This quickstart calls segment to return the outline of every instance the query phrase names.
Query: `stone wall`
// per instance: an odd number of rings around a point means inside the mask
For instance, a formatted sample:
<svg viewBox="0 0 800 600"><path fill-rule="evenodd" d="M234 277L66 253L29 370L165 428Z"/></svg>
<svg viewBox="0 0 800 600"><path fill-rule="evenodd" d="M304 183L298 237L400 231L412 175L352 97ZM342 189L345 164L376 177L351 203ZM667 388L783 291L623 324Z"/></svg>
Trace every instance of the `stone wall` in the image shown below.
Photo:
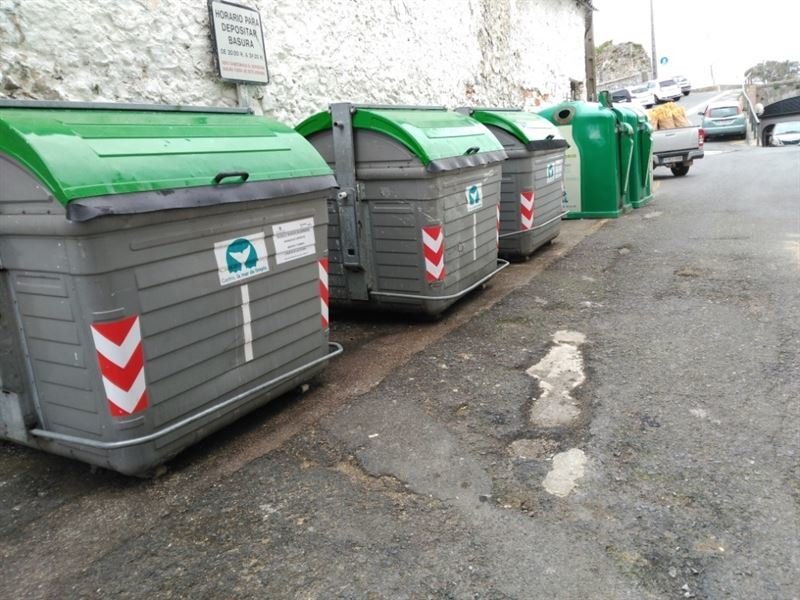
<svg viewBox="0 0 800 600"><path fill-rule="evenodd" d="M337 100L377 103L460 105L529 105L568 98L571 80L584 81L583 10L578 0L243 0L262 12L271 82L265 86L249 86L254 108L291 124ZM202 105L236 105L236 86L218 79L211 48L206 0L120 0L113 2L62 0L0 0L0 97L86 101L143 102Z"/></svg>

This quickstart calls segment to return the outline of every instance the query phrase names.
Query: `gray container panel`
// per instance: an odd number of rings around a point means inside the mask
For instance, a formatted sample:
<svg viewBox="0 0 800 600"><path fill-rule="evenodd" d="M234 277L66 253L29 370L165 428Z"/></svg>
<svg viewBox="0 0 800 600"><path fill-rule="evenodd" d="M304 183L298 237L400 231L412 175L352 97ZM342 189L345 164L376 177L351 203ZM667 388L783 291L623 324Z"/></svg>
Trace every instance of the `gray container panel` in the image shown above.
<svg viewBox="0 0 800 600"><path fill-rule="evenodd" d="M36 214L46 213L53 209L52 197L48 190L43 186L20 165L5 155L0 154L0 199L0 214L18 214L23 210L29 213Z"/></svg>
<svg viewBox="0 0 800 600"><path fill-rule="evenodd" d="M345 273L343 263L341 239L341 232L338 207L335 200L328 200L329 225L328 229L329 287L329 292L332 299L347 297Z"/></svg>
<svg viewBox="0 0 800 600"><path fill-rule="evenodd" d="M496 268L496 205L499 200L499 167L490 167L466 172L442 175L428 180L400 180L375 183L365 186L371 231L371 256L375 271L375 291L395 293L410 293L430 296L433 302L436 296L458 293ZM422 239L422 226L442 225L444 230L446 280L442 283L426 283ZM379 303L422 307L425 312L439 312L456 301L452 300L429 303L425 301L376 297ZM476 183L480 183L483 191L483 206L471 212L467 210L466 189ZM381 200L388 195L383 187L391 187L393 196L405 196L406 200Z"/></svg>
<svg viewBox="0 0 800 600"><path fill-rule="evenodd" d="M0 257L10 270L8 284L19 297L20 321L30 348L30 364L43 416L39 425L54 432L113 442L149 434L163 423L172 422L327 354L327 333L321 326L317 259L326 253L327 210L322 192L293 198L239 204L235 213L218 207L103 218L76 226L64 220L62 207L51 201L48 209L59 218L41 217L41 228L22 218L1 220ZM118 318L138 313L142 330L149 409L132 418L114 419L109 415L90 327L93 322ZM122 450L100 451L64 443L41 440L39 447L133 474L160 462L202 436L323 370L322 364L168 436L159 444L170 449L162 453L154 442ZM250 291L254 360L243 362L243 319L240 284L220 287L213 242L234 238L264 230L270 271L245 281ZM271 225L313 216L315 248L314 254L277 265ZM21 271L24 264L37 264L37 272ZM7 202L14 212L21 203Z"/></svg>
<svg viewBox="0 0 800 600"><path fill-rule="evenodd" d="M19 293L17 295L22 308L21 315L29 317L36 317L54 319L64 321L74 321L74 313L71 305L67 299L63 298L54 298L50 296L44 296L31 294Z"/></svg>
<svg viewBox="0 0 800 600"><path fill-rule="evenodd" d="M291 342L275 344L271 352L255 358L244 368L225 370L225 366L236 362L236 350L222 353L210 360L189 368L183 373L173 375L158 383L153 392L154 397L169 395L169 401L154 401L152 410L156 425L160 427L168 424L186 415L186 407L191 407L192 411L198 411L213 403L221 397L233 395L236 391L253 387L259 379L268 380L281 372L291 370L291 361L284 360L280 353L291 355L298 365L323 355L319 350L319 328L308 322L285 331L292 335ZM221 370L224 374L214 377L208 377L208 370ZM190 377L196 387L188 386L183 375Z"/></svg>
<svg viewBox="0 0 800 600"><path fill-rule="evenodd" d="M401 177L419 178L427 175L425 168L420 162L418 158L403 145L389 137L372 131L356 129L355 136L356 179L362 181L375 180L379 181ZM308 138L331 168L335 168L335 162L333 144L333 136L331 130L326 130L313 135ZM391 185L384 185L384 192L388 198L394 193Z"/></svg>
<svg viewBox="0 0 800 600"><path fill-rule="evenodd" d="M175 343L175 331L148 337L148 380L154 386L159 382L168 377L174 378L185 370L198 367L205 367L206 371L200 371L201 376L213 376L207 363L233 351L235 363L244 363L243 354L242 323L242 314L240 309L237 314L222 315L216 320L219 324L210 328L204 336L196 334L190 343ZM302 302L296 302L289 308L275 310L263 318L254 316L265 310L269 303L265 302L260 306L251 303L251 311L254 315L251 325L254 339L253 350L254 358L278 349L277 343L284 338L290 339L298 325L310 322L312 326L320 324L314 322L313 315L319 315L319 300L310 296ZM159 354L155 356L149 352L153 345ZM175 392L162 394L156 397L171 397ZM192 381L195 385L197 380Z"/></svg>
<svg viewBox="0 0 800 600"><path fill-rule="evenodd" d="M72 344L65 344L44 340L29 339L27 344L30 356L33 356L42 361L53 364L57 364L74 367L86 368L86 361L84 353L81 351L79 346Z"/></svg>
<svg viewBox="0 0 800 600"><path fill-rule="evenodd" d="M488 126L504 147L509 157L503 164L500 234L516 234L500 238L500 255L512 258L527 257L540 247L556 237L560 232L560 220L556 217L563 212L562 201L561 180L563 176L563 162L564 150L542 151L530 151L514 136L502 129L492 126ZM520 210L520 194L528 190L534 191L534 216L533 229L523 232ZM551 182L547 182L547 165L560 160L562 176ZM539 226L552 220L549 225Z"/></svg>
<svg viewBox="0 0 800 600"><path fill-rule="evenodd" d="M0 273L0 390L17 394L23 393L25 388L24 383L25 378L24 369L20 347L18 326L14 313L14 305L6 273ZM28 405L25 412L32 415L33 409L32 405Z"/></svg>
<svg viewBox="0 0 800 600"><path fill-rule="evenodd" d="M500 254L512 258L527 257L540 247L558 236L560 232L560 216L563 212L562 202L563 198L562 180L563 175L563 150L529 153L527 157L509 159L503 165L503 176L501 210L501 235L516 232L521 232L500 239ZM523 231L520 207L520 199L522 191L534 191L534 219L531 231ZM556 169L556 173L562 173L553 180L548 182L547 167L551 164L561 164L560 169Z"/></svg>
<svg viewBox="0 0 800 600"><path fill-rule="evenodd" d="M550 225L537 230L536 234L541 245L555 238L560 232L560 221L556 218L564 212L564 185L563 181L564 173L564 149L545 152L537 152L535 158L535 183L537 191L536 206L536 218L534 225L551 221ZM554 176L548 177L548 168L550 164L554 165Z"/></svg>
<svg viewBox="0 0 800 600"><path fill-rule="evenodd" d="M64 433L90 437L99 440L102 436L102 432L97 425L97 421L104 416L99 412L105 410L105 404L98 404L96 395L62 385L56 385L40 380L36 383L42 411L46 419L46 425Z"/></svg>

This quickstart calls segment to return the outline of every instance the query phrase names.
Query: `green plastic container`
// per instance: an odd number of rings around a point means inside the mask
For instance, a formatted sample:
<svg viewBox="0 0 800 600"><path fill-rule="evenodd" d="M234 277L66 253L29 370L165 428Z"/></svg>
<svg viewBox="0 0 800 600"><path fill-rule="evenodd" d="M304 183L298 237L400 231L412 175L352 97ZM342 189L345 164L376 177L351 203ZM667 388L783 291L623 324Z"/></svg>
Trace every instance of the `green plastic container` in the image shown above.
<svg viewBox="0 0 800 600"><path fill-rule="evenodd" d="M597 103L579 101L564 103L544 109L538 113L556 125L562 135L570 145L565 157L566 218L616 218L633 205L627 200L629 175L634 154L634 128L622 120L620 114L614 108Z"/></svg>
<svg viewBox="0 0 800 600"><path fill-rule="evenodd" d="M646 112L642 107L636 105L624 106L626 110L636 113L638 121L638 126L635 133L636 137L636 147L634 159L637 164L635 168L638 178L630 183L639 187L638 202L633 202L633 208L640 208L653 200L652 183L653 162L652 157L652 134L653 130Z"/></svg>

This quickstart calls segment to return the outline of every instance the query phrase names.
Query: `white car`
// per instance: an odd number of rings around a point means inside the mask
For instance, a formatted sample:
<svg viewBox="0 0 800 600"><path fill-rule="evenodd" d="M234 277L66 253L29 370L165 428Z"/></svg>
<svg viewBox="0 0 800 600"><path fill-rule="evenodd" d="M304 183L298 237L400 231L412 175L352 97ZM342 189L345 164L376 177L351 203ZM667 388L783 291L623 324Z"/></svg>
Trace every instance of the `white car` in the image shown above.
<svg viewBox="0 0 800 600"><path fill-rule="evenodd" d="M661 103L679 100L683 94L679 85L672 79L663 79L661 80L648 82L648 84L652 84L653 91L657 103Z"/></svg>
<svg viewBox="0 0 800 600"><path fill-rule="evenodd" d="M656 104L656 98L651 88L647 82L630 88L631 100L633 102L637 102L646 108L650 108Z"/></svg>
<svg viewBox="0 0 800 600"><path fill-rule="evenodd" d="M782 122L775 125L771 135L769 145L773 146L796 145L800 145L800 121L793 121L791 122Z"/></svg>

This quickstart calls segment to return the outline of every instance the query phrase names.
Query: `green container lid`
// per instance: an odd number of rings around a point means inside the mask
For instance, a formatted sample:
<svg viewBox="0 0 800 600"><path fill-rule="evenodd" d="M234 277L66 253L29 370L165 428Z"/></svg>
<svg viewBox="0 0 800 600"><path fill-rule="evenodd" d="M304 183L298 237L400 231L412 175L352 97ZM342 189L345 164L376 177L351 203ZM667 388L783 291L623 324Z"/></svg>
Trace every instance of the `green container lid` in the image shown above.
<svg viewBox="0 0 800 600"><path fill-rule="evenodd" d="M465 110L474 119L488 126L492 126L504 131L516 138L530 151L560 149L570 146L560 133L557 127L544 118L536 114L514 109L470 108Z"/></svg>
<svg viewBox="0 0 800 600"><path fill-rule="evenodd" d="M503 147L487 128L468 116L441 108L378 108L354 106L352 117L353 128L373 131L389 136L407 148L432 172L502 161L507 157ZM326 111L315 114L303 121L295 129L304 136L308 137L332 127L331 113Z"/></svg>
<svg viewBox="0 0 800 600"><path fill-rule="evenodd" d="M322 189L335 185L331 170L311 144L291 128L273 120L236 110L182 109L174 107L2 102L0 106L0 152L19 162L43 182L62 205L67 206L75 200L147 192L160 192L205 186L220 190L230 189L232 183L273 181L300 178L315 178L313 188ZM105 214L115 213L112 197ZM139 212L132 205L124 213ZM158 210L151 202L146 210Z"/></svg>

